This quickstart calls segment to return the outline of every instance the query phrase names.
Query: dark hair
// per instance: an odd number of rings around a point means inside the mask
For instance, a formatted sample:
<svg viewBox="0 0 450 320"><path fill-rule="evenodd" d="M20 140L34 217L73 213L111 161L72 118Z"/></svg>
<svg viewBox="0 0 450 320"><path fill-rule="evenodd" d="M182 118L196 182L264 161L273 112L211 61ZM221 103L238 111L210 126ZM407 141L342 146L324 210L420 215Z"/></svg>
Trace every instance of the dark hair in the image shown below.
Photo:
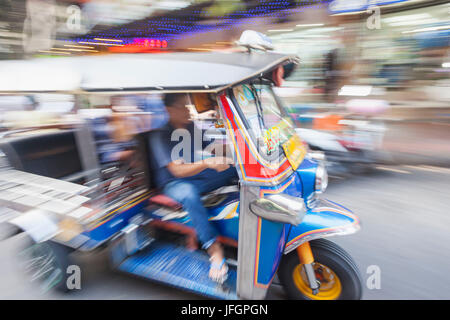
<svg viewBox="0 0 450 320"><path fill-rule="evenodd" d="M169 93L165 95L163 99L164 105L167 107L171 107L177 100L182 98L186 96L186 94L182 93Z"/></svg>

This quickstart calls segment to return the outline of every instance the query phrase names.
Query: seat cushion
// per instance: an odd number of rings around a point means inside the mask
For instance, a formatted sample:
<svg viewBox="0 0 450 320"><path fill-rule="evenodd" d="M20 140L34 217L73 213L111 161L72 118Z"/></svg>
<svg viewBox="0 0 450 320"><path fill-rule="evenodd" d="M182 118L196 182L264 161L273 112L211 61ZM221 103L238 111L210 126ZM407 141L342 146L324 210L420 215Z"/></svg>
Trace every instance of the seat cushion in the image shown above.
<svg viewBox="0 0 450 320"><path fill-rule="evenodd" d="M175 210L178 210L182 208L182 205L173 199L163 194L156 194L149 199L149 202L152 203L171 208Z"/></svg>
<svg viewBox="0 0 450 320"><path fill-rule="evenodd" d="M171 198L157 191L149 200L150 203L155 204L173 209L178 210L182 209L182 204ZM206 207L212 206L207 204L209 204L211 199L224 194L234 192L239 192L239 189L237 185L227 186L221 187L203 196L202 201Z"/></svg>

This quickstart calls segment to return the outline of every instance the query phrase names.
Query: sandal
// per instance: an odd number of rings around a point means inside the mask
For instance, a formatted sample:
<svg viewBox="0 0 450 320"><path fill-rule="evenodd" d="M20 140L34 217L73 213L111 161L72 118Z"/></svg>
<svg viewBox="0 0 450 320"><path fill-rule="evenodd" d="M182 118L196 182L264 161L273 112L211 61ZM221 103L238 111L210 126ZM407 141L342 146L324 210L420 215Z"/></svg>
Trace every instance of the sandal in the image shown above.
<svg viewBox="0 0 450 320"><path fill-rule="evenodd" d="M226 260L227 259L223 258L220 264L212 262L211 263L209 275L210 279L221 284L223 284L227 278L228 276L228 265L226 264ZM212 276L211 273L212 270L219 271L216 276ZM213 257L212 258L211 256L210 261L212 261Z"/></svg>

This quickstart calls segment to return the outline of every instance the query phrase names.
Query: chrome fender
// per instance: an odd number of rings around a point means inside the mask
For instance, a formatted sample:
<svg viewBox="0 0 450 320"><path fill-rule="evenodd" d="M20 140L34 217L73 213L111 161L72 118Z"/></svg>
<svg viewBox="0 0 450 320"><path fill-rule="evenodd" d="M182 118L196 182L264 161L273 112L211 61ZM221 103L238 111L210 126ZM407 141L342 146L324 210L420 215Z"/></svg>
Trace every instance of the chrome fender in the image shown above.
<svg viewBox="0 0 450 320"><path fill-rule="evenodd" d="M328 237L338 235L347 235L357 232L360 228L360 223L358 217L350 210L340 205L329 200L321 199L313 209L309 209L301 223L297 226L291 226L286 242L284 253L285 255L295 249L300 245L305 242L320 238Z"/></svg>

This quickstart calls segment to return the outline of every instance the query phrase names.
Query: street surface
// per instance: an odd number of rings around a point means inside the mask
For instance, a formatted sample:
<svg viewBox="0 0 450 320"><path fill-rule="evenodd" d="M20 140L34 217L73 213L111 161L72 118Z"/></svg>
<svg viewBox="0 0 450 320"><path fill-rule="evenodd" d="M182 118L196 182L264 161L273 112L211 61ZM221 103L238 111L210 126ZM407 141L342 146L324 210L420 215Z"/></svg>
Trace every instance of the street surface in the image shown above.
<svg viewBox="0 0 450 320"><path fill-rule="evenodd" d="M332 180L325 196L350 208L361 217L362 227L360 232L350 236L329 238L338 243L353 256L359 267L365 284L363 299L450 299L450 211L450 169L430 166L379 166L371 173L364 175ZM39 289L28 283L21 274L14 255L24 240L19 236L0 243L0 299L204 299L196 295L180 291L135 277L109 270L107 253L77 257L82 273L82 289L64 295L59 293L48 293L41 295ZM377 265L381 271L381 288L369 290L365 285L368 278L367 267ZM268 299L285 299L282 288L276 284L271 287Z"/></svg>

